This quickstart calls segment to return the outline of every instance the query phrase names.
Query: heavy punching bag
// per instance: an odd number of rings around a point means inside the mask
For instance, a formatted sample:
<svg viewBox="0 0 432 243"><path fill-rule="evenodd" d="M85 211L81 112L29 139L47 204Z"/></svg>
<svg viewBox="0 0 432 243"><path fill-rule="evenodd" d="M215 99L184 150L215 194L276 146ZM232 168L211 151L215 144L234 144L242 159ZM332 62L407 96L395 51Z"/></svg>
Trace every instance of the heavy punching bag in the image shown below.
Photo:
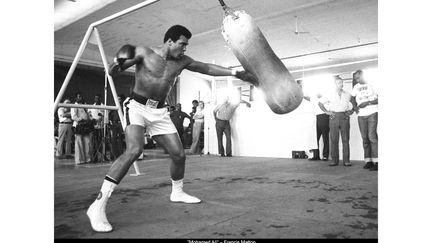
<svg viewBox="0 0 432 243"><path fill-rule="evenodd" d="M219 0L225 12L225 16L223 20L222 31L222 35L239 61L242 65L244 69L254 75L258 81L258 88L261 89L267 103L273 112L279 114L289 113L298 107L302 101L303 95L301 88L295 81L287 69L271 48L267 41L260 30L253 21L250 15L242 11L236 11L226 6L223 0Z"/></svg>

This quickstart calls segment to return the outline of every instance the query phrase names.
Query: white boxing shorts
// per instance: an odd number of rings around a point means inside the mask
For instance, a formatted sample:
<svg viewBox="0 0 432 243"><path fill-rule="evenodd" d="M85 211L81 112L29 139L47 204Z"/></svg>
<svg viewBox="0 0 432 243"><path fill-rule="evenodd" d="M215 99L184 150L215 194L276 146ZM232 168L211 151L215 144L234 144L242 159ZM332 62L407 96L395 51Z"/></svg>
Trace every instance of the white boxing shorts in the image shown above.
<svg viewBox="0 0 432 243"><path fill-rule="evenodd" d="M147 132L151 137L157 135L170 134L177 133L176 129L170 118L170 116L166 107L158 108L151 102L154 101L150 99L144 104L138 102L133 98L129 97L123 102L124 120L126 126L131 125L137 125L145 127Z"/></svg>

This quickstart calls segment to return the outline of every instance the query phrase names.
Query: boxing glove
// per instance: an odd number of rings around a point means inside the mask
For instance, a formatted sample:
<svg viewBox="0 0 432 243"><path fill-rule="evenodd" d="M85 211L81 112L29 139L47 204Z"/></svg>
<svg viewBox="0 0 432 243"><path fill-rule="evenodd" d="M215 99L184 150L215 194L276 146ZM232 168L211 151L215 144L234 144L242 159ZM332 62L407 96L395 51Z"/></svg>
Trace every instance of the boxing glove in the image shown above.
<svg viewBox="0 0 432 243"><path fill-rule="evenodd" d="M127 45L122 46L116 55L116 61L121 67L125 61L129 59L133 59L135 56L135 51L136 47L132 45L129 44L125 44Z"/></svg>

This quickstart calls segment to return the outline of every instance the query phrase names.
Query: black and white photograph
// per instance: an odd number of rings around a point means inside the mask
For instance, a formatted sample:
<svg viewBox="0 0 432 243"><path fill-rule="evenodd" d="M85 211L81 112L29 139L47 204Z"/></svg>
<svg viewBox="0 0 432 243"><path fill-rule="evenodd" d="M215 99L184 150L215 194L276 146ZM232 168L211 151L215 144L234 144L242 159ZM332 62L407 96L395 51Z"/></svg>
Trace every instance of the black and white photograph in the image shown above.
<svg viewBox="0 0 432 243"><path fill-rule="evenodd" d="M55 138L54 239L71 238L183 238L222 239L297 238L348 238L378 239L378 140L379 88L377 76L378 62L378 0L355 1L339 0L293 1L279 0L265 1L247 0L203 1L156 0L140 1L78 1L56 0L54 43Z"/></svg>
<svg viewBox="0 0 432 243"><path fill-rule="evenodd" d="M409 52L407 49L391 47L386 34L391 30L407 36L422 28L404 22L401 14L397 31L392 28L392 19L383 17L382 10L391 11L388 5L380 6L384 0L54 0L48 13L33 11L37 13L21 21L49 18L37 27L15 27L27 37L15 37L17 46L42 36L49 48L43 55L21 55L21 61L32 67L33 63L49 75L22 69L13 72L15 76L22 76L38 88L19 87L39 94L39 103L24 94L19 96L26 104L14 106L21 113L13 116L43 135L26 136L35 139L36 152L25 153L25 168L14 169L15 177L10 177L22 181L24 197L34 198L31 208L42 216L31 216L31 223L43 228L49 240L155 239L179 240L188 243L258 243L268 239L360 239L376 243L416 225L426 228L421 208L430 201L424 191L407 184L427 185L427 169L411 156L422 156L418 161L428 160L424 132L414 132L429 120L413 109L424 107L427 102L408 97L414 92L403 87L419 89L419 92L429 92L423 81L410 80L397 72L406 66L425 65L421 59L416 61L387 55ZM23 165L17 156L24 156L23 137L9 143L17 147L13 161ZM31 125L33 119L44 121L44 126ZM391 67L388 58L397 63L397 68ZM405 133L424 138L405 138ZM14 217L10 222L25 222ZM33 223L44 218L48 223ZM44 35L42 24L50 34ZM40 167L40 171L26 166Z"/></svg>

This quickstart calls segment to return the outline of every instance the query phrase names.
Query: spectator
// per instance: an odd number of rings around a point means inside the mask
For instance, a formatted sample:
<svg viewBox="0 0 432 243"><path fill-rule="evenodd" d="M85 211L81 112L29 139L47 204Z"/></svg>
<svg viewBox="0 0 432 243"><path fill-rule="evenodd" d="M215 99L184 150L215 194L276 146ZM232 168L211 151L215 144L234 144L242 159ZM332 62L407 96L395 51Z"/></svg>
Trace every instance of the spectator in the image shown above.
<svg viewBox="0 0 432 243"><path fill-rule="evenodd" d="M227 96L223 103L219 105L214 109L213 114L215 118L216 122L216 130L218 142L218 153L223 157L225 157L225 151L223 145L223 134L225 134L226 140L226 157L232 157L231 138L231 132L230 121L235 111L241 103L246 103L249 108L250 104L247 102L242 100L238 103L232 104Z"/></svg>
<svg viewBox="0 0 432 243"><path fill-rule="evenodd" d="M115 160L118 157L125 151L125 148L124 133L120 118L118 114L118 111L111 111L109 115L110 115L110 129L111 153L114 156L111 159ZM121 106L120 107L123 113L123 103L125 99L125 96L121 94L117 98Z"/></svg>
<svg viewBox="0 0 432 243"><path fill-rule="evenodd" d="M197 110L197 107L199 102L197 100L193 100L192 103L192 110L189 114L191 118L192 117L193 118ZM193 130L194 120L192 119L188 127L190 129L191 133L192 134L193 134Z"/></svg>
<svg viewBox="0 0 432 243"><path fill-rule="evenodd" d="M314 105L314 109L316 116L316 128L317 148L319 149L313 150L314 155L311 160L320 160L320 139L322 136L323 142L323 148L322 159L323 161L327 161L329 156L329 134L330 130L329 119L329 115L324 112L319 106L320 99L322 98L322 94L316 94L318 95L311 96L308 100Z"/></svg>
<svg viewBox="0 0 432 243"><path fill-rule="evenodd" d="M200 101L195 113L193 117L194 123L192 133L192 140L191 153L195 154L199 154L201 153L201 149L199 146L199 139L204 127L204 102Z"/></svg>
<svg viewBox="0 0 432 243"><path fill-rule="evenodd" d="M92 154L91 153L92 158L92 162L94 162L98 161L98 152L101 156L102 152L102 148L101 145L103 134L103 124L104 110L102 109L89 109L90 120L91 119L95 125L94 126L94 130L91 134ZM92 105L102 105L100 96L98 93L94 98L94 104Z"/></svg>
<svg viewBox="0 0 432 243"><path fill-rule="evenodd" d="M87 163L91 162L91 136L90 134L92 129L89 129L92 125L88 112L83 108L71 108L71 114L73 122L73 127L75 127L75 164L80 164ZM76 100L75 104L83 104L83 97L81 93L77 92L76 96ZM83 129L80 128L83 127Z"/></svg>
<svg viewBox="0 0 432 243"><path fill-rule="evenodd" d="M192 110L190 114L190 115L192 118L195 114L197 110L197 108L199 104L200 103L196 100L193 100L192 103Z"/></svg>
<svg viewBox="0 0 432 243"><path fill-rule="evenodd" d="M320 160L319 144L318 129L318 123L317 118L314 114L311 118L313 119L313 123L311 123L311 128L306 130L305 136L310 139L308 139L308 141L313 140L313 146L311 143L308 147L308 149L310 153L308 156L309 160ZM310 102L310 107L315 114L317 109L318 110L322 113L324 113L318 105L318 94L309 94L308 92L303 85L303 80L297 80L298 85L299 84L303 91L303 98L308 101ZM304 106L305 102L301 102L301 106Z"/></svg>
<svg viewBox="0 0 432 243"><path fill-rule="evenodd" d="M180 138L183 145L184 147L184 135L183 137L184 132L184 128L183 123L184 123L184 119L187 118L190 120L192 120L192 118L186 113L182 111L182 107L180 103L179 103L177 104L176 105L175 110L171 112L170 117L172 121L175 126Z"/></svg>
<svg viewBox="0 0 432 243"><path fill-rule="evenodd" d="M72 121L70 108L64 107L60 107L57 112L58 114L59 119L58 134L58 140L56 150L56 156L59 158L73 158L72 153L72 149L71 145L72 143L72 137L73 133L72 128ZM66 104L71 104L71 100L67 99L63 102Z"/></svg>
<svg viewBox="0 0 432 243"><path fill-rule="evenodd" d="M350 122L349 117L353 112L353 107L350 101L352 96L347 92L343 90L343 80L339 76L335 76L335 90L327 99L323 99L319 104L319 105L324 112L330 116L330 120L329 124L330 126L331 156L333 161L330 164L330 166L335 166L339 164L339 135L341 135L343 148L343 162L344 166L351 166L350 157L349 138L350 126ZM324 105L328 106L326 109Z"/></svg>
<svg viewBox="0 0 432 243"><path fill-rule="evenodd" d="M378 137L377 133L378 113L378 96L373 86L364 79L362 70L358 70L353 75L353 84L355 84L352 92L354 108L358 115L358 123L363 142L365 165L363 168L373 171L378 171Z"/></svg>

